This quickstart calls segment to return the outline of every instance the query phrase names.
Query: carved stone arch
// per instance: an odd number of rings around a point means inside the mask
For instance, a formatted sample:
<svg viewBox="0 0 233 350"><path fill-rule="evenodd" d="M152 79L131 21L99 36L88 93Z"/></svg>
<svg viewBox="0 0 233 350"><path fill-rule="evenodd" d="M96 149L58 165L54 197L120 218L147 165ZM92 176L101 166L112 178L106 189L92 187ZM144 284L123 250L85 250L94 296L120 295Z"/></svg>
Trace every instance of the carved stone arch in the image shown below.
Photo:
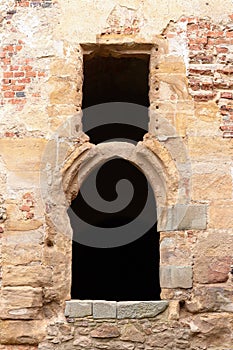
<svg viewBox="0 0 233 350"><path fill-rule="evenodd" d="M67 207L77 195L83 181L92 170L97 166L113 157L121 157L131 162L141 170L147 178L153 190L157 205L157 211L158 227L161 228L166 220L167 216L167 208L176 205L179 198L179 174L175 162L166 148L153 138L148 138L134 146L130 143L112 142L100 144L96 146L88 143L75 151L67 161L63 169L63 188L68 202Z"/></svg>
<svg viewBox="0 0 233 350"><path fill-rule="evenodd" d="M77 116L73 116L69 123L60 128L52 140L48 142L43 158L43 167L41 173L41 186L46 205L47 231L47 239L50 246L56 245L56 250L61 255L66 275L71 282L71 255L73 230L70 223L70 219L67 212L72 200L76 197L82 182L95 166L115 156L124 158L137 166L146 176L154 192L157 208L157 228L158 232L192 229L203 229L206 225L206 207L190 203L189 197L184 191L190 184L190 165L183 141L172 135L167 139L160 135L155 136L145 135L144 140L136 145L119 142L112 142L100 144L96 146L88 142L81 130L74 127ZM70 299L70 285L65 283L62 290L56 291L59 295L58 299L65 300ZM161 266L160 274L161 278L161 287L165 288L170 284L163 282L167 267ZM69 135L76 140L75 144L71 144ZM57 246L56 242L61 242L61 248ZM183 185L187 178L186 187ZM56 264L56 269L60 268Z"/></svg>

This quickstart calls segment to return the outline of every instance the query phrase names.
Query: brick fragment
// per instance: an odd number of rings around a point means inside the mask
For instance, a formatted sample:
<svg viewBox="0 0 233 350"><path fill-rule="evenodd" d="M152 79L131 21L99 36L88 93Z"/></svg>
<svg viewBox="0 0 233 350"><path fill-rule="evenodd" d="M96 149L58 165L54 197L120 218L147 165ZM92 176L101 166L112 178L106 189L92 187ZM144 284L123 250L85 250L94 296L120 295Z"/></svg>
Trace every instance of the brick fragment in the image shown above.
<svg viewBox="0 0 233 350"><path fill-rule="evenodd" d="M229 92L225 92L221 93L221 98L230 99L232 99L233 98L233 94Z"/></svg>
<svg viewBox="0 0 233 350"><path fill-rule="evenodd" d="M13 91L23 91L25 89L25 85L13 85L12 88Z"/></svg>
<svg viewBox="0 0 233 350"><path fill-rule="evenodd" d="M2 91L9 91L11 89L10 85L2 85Z"/></svg>
<svg viewBox="0 0 233 350"><path fill-rule="evenodd" d="M4 72L3 75L4 78L12 78L13 76L13 72Z"/></svg>
<svg viewBox="0 0 233 350"><path fill-rule="evenodd" d="M219 46L221 47L216 47L217 54L218 53L226 53L230 50L226 47L223 47Z"/></svg>
<svg viewBox="0 0 233 350"><path fill-rule="evenodd" d="M6 133L5 131L5 136L8 137L14 137L15 135L15 133L7 131Z"/></svg>
<svg viewBox="0 0 233 350"><path fill-rule="evenodd" d="M217 38L221 37L223 35L223 31L208 31L207 34L208 37Z"/></svg>
<svg viewBox="0 0 233 350"><path fill-rule="evenodd" d="M25 73L23 72L15 72L14 75L15 78L19 77L23 77Z"/></svg>
<svg viewBox="0 0 233 350"><path fill-rule="evenodd" d="M36 72L30 71L26 71L26 78L32 77L36 77Z"/></svg>
<svg viewBox="0 0 233 350"><path fill-rule="evenodd" d="M226 32L226 37L229 38L233 38L233 31L230 31Z"/></svg>
<svg viewBox="0 0 233 350"><path fill-rule="evenodd" d="M30 210L30 206L24 205L23 204L20 208L21 211L25 211L29 212Z"/></svg>
<svg viewBox="0 0 233 350"><path fill-rule="evenodd" d="M25 92L21 91L20 92L16 92L16 97L20 98L25 97L26 97Z"/></svg>
<svg viewBox="0 0 233 350"><path fill-rule="evenodd" d="M13 104L22 104L26 103L26 100L24 99L12 99L11 102Z"/></svg>
<svg viewBox="0 0 233 350"><path fill-rule="evenodd" d="M5 92L4 95L5 98L13 98L15 95L15 93L10 91L9 92Z"/></svg>

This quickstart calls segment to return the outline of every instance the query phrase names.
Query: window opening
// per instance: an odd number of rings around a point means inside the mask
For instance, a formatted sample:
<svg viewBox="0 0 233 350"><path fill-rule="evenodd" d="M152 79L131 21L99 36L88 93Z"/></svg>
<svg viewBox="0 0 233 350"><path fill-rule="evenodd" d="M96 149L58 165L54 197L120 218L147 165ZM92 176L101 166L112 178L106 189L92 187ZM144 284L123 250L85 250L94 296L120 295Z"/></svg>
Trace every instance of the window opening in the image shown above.
<svg viewBox="0 0 233 350"><path fill-rule="evenodd" d="M116 247L106 248L97 248L80 244L77 240L73 240L72 255L73 253L72 270L72 286L71 293L72 299L93 299L122 301L131 300L160 300L159 269L159 235L156 224L156 203L153 195L153 200L150 204L149 211L153 213L154 223L142 236L128 244ZM110 201L116 199L117 195L116 190L116 185L121 178L127 178L132 185L134 190L132 199L124 209L116 213L104 213L91 209L85 202L82 196L83 187L85 191L85 182L89 187L88 180L89 174L82 185L77 197L72 201L71 208L85 222L92 224L93 235L95 235L95 228L101 226L107 229L113 227L122 227L133 221L140 213L147 199L148 191L153 191L145 175L132 163L122 158L112 158L102 166L96 185L99 193L104 199ZM80 227L73 226L74 237L81 235L89 234L90 227L84 224L80 233ZM147 217L144 217L140 223L142 233L147 224Z"/></svg>
<svg viewBox="0 0 233 350"><path fill-rule="evenodd" d="M84 72L83 95L82 107L83 109L83 130L89 136L92 143L97 144L112 139L121 138L125 138L134 143L142 140L144 135L148 129L149 86L148 82L149 72L149 55L141 54L128 57L118 57L94 55L84 55ZM110 103L120 103L125 103L117 106ZM88 108L88 107L99 105L98 108ZM124 125L122 128L122 119ZM139 125L136 123L139 119Z"/></svg>

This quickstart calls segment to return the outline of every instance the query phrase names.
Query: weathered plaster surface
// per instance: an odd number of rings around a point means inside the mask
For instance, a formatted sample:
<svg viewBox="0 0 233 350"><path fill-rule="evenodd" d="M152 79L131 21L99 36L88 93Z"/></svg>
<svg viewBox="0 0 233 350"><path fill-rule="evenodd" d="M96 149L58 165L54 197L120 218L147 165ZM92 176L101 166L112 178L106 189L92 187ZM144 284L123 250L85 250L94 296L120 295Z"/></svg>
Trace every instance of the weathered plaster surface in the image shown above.
<svg viewBox="0 0 233 350"><path fill-rule="evenodd" d="M0 132L0 266L0 344L0 350L37 350L49 350L84 349L149 350L157 348L171 349L212 350L232 349L232 266L233 234L232 218L233 206L233 179L232 175L233 145L232 21L233 1L171 1L137 0L107 1L45 0L16 2L12 0L0 2L1 85ZM150 120L148 133L136 148L145 150L142 162L136 154L131 160L127 146L123 153L126 158L142 165L150 153L150 177L157 171L166 191L161 206L166 202L167 210L160 227L161 243L160 247L162 291L161 298L169 301L169 309L154 318L95 321L89 314L80 319L65 318L65 301L70 299L71 269L71 229L66 211L71 199L78 191L76 179L83 161L95 156L101 158L100 147L89 143L82 131L81 114L83 71L83 43L118 44L120 53L124 43L131 43L123 48L140 47L140 43L150 44L151 52L150 75ZM114 149L115 154L120 148L117 144ZM184 208L187 215L182 216Z"/></svg>
<svg viewBox="0 0 233 350"><path fill-rule="evenodd" d="M170 0L158 1L150 0L146 1L134 0L129 1L123 0L108 0L104 1L98 0L78 1L74 0L66 1L57 1L62 10L62 17L59 26L60 30L64 30L69 40L81 42L96 42L96 35L100 34L106 26L106 22L114 9L121 8L128 10L124 13L130 17L133 13L137 13L138 17L143 19L138 37L146 41L153 40L154 36L162 33L170 21L176 22L183 16L209 17L218 22L223 22L227 20L229 15L233 10L233 4L231 0L220 2L217 0L195 0L191 1L179 0Z"/></svg>

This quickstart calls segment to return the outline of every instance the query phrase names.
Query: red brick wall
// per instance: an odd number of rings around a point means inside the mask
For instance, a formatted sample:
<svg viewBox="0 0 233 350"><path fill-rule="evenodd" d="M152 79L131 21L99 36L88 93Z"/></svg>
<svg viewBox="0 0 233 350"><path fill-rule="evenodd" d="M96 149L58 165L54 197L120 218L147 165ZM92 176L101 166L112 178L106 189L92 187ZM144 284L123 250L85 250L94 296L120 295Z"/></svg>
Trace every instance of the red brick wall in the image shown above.
<svg viewBox="0 0 233 350"><path fill-rule="evenodd" d="M14 38L0 47L0 64L2 72L1 91L1 105L6 104L11 104L18 105L17 110L22 109L27 100L33 97L40 97L40 93L31 89L29 94L27 87L39 80L40 78L45 76L44 71L40 71L33 66L35 62L35 58L29 56L28 53L24 55L23 50L25 46L24 41L19 37L22 37L22 33L18 33L14 25L13 17L17 12L19 6L24 7L33 7L37 6L48 7L53 4L51 0L40 0L34 1L16 0L14 9L9 10L3 20L3 24L5 25L4 29L7 34L14 34Z"/></svg>
<svg viewBox="0 0 233 350"><path fill-rule="evenodd" d="M14 104L22 104L26 103L27 94L26 90L26 86L30 84L33 80L39 79L45 75L45 73L41 71L36 71L33 67L33 59L28 57L23 58L21 57L17 58L18 52L22 50L24 43L22 40L19 40L15 43L9 43L8 45L4 45L1 49L0 57L2 66L3 74L2 87L2 99L1 104L7 103ZM33 92L32 97L39 97L37 92L35 95Z"/></svg>
<svg viewBox="0 0 233 350"><path fill-rule="evenodd" d="M16 4L16 6L27 7L44 7L42 8L50 7L52 4L52 0L15 0Z"/></svg>
<svg viewBox="0 0 233 350"><path fill-rule="evenodd" d="M214 100L218 106L222 121L220 127L223 132L223 137L233 137L233 59L232 55L233 35L233 17L229 16L231 20L227 26L212 24L209 20L203 20L196 18L191 18L187 20L187 34L189 53L189 61L190 65L189 72L189 80L190 92L195 101L205 101Z"/></svg>

